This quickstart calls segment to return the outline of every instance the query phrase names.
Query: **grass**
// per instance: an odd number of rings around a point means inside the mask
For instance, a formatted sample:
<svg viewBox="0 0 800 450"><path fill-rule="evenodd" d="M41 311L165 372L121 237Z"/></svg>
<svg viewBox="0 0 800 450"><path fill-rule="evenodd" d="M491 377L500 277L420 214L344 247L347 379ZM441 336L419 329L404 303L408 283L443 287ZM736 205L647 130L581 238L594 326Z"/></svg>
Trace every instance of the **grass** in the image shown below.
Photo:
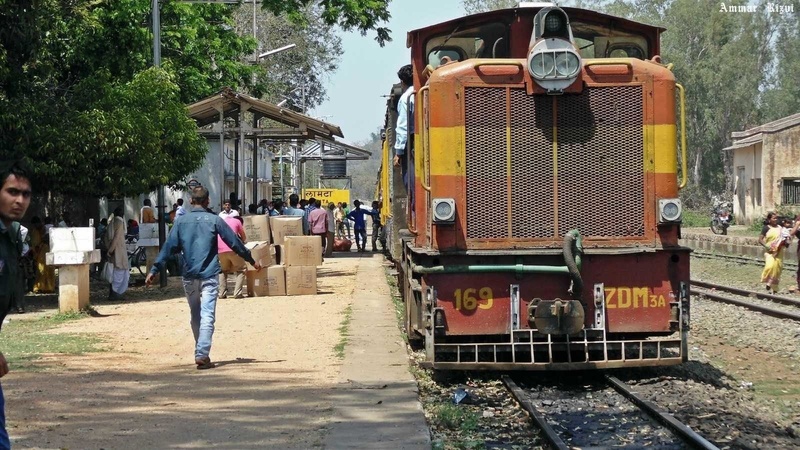
<svg viewBox="0 0 800 450"><path fill-rule="evenodd" d="M403 300L400 295L397 276L391 275L386 270L386 277L390 290L390 292L398 326L402 331L405 323L405 305ZM407 337L405 333L403 333L403 337L407 342Z"/></svg>
<svg viewBox="0 0 800 450"><path fill-rule="evenodd" d="M473 411L454 404L442 403L433 408L433 415L432 419L439 425L445 428L466 433L477 429L478 421L478 415Z"/></svg>
<svg viewBox="0 0 800 450"><path fill-rule="evenodd" d="M686 228L693 227L705 227L710 226L711 219L710 218L710 214L702 211L690 210L684 210L682 217L682 227Z"/></svg>
<svg viewBox="0 0 800 450"><path fill-rule="evenodd" d="M92 352L101 351L98 345L102 341L98 337L83 334L67 333L51 333L50 330L65 322L82 319L89 316L86 312L71 312L44 317L36 320L13 320L4 326L0 338L0 348L13 370L18 371L39 371L45 369L36 362L45 354L61 354L76 355Z"/></svg>
<svg viewBox="0 0 800 450"><path fill-rule="evenodd" d="M344 316L338 330L340 336L340 340L334 347L335 354L339 359L343 359L345 355L345 348L349 341L349 329L352 318L352 304L349 304L343 314Z"/></svg>

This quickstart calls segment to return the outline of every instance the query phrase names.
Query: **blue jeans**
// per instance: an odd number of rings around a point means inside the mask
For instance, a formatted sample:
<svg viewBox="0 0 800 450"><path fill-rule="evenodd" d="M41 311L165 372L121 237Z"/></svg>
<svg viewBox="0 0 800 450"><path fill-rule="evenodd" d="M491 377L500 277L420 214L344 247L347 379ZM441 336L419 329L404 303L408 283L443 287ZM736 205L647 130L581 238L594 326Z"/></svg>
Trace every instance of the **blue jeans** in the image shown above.
<svg viewBox="0 0 800 450"><path fill-rule="evenodd" d="M191 326L196 344L195 355L195 359L209 356L214 328L216 303L218 294L219 285L218 276L205 279L183 279L184 288L190 309L191 321Z"/></svg>
<svg viewBox="0 0 800 450"><path fill-rule="evenodd" d="M5 405L4 395L2 389L2 385L0 385L0 450L10 450L11 448L9 437L6 428Z"/></svg>
<svg viewBox="0 0 800 450"><path fill-rule="evenodd" d="M366 243L366 229L355 229L354 231L356 244L357 244L358 249L361 250L365 249Z"/></svg>

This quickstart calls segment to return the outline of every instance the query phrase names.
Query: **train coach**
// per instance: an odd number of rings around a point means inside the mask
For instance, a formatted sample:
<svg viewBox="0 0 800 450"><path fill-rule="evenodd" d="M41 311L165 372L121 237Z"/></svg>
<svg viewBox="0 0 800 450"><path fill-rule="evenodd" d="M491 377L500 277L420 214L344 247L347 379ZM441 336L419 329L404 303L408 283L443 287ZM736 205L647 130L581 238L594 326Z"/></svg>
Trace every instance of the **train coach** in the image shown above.
<svg viewBox="0 0 800 450"><path fill-rule="evenodd" d="M425 365L434 369L573 370L678 364L687 360L690 249L679 245L682 208L677 192L686 184L686 149L683 129L683 89L659 55L659 38L664 29L588 10L524 3L515 8L476 14L412 31L408 35L414 84L413 135L407 153L414 178L406 187L398 183L399 170L391 168L394 102L390 102L379 187L383 197L393 199L392 215L387 201L383 213L391 216L401 288L406 308L408 340L425 348ZM683 163L679 178L678 152Z"/></svg>

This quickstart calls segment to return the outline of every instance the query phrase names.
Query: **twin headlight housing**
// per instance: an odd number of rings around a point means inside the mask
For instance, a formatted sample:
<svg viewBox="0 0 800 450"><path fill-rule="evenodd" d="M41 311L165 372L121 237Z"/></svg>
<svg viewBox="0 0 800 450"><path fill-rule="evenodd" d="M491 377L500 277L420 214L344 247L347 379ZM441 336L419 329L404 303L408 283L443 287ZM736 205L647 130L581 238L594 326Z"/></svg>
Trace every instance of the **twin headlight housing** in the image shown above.
<svg viewBox="0 0 800 450"><path fill-rule="evenodd" d="M531 47L528 58L528 69L535 82L550 93L559 93L571 85L581 71L581 59L572 42L572 33L566 13L558 7L549 7L541 9L534 19L534 32L531 39Z"/></svg>

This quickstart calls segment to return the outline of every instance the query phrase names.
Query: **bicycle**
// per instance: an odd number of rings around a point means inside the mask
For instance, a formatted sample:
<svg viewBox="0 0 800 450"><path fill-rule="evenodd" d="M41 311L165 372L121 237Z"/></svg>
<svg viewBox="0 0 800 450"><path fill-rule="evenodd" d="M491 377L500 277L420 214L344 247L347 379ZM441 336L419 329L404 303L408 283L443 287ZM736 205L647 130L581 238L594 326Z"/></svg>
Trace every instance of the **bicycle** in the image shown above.
<svg viewBox="0 0 800 450"><path fill-rule="evenodd" d="M126 242L127 252L129 263L132 268L136 268L142 276L146 275L141 266L146 266L147 259L145 249L145 247L140 246L136 245L137 240L134 238L129 238ZM130 248L133 247L133 250Z"/></svg>

